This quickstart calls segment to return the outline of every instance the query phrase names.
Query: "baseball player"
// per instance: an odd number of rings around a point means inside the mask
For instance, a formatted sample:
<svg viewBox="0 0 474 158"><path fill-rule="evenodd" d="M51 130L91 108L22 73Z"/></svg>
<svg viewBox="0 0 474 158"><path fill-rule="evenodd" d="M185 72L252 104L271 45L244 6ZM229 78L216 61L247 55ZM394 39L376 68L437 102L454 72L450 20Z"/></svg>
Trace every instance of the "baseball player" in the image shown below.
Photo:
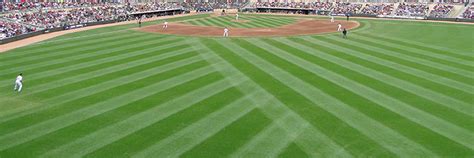
<svg viewBox="0 0 474 158"><path fill-rule="evenodd" d="M338 24L337 27L338 25L337 31L342 31L342 26L339 22Z"/></svg>
<svg viewBox="0 0 474 158"><path fill-rule="evenodd" d="M347 30L344 28L342 32L343 34L343 38L347 38Z"/></svg>
<svg viewBox="0 0 474 158"><path fill-rule="evenodd" d="M140 17L138 22L140 28L142 23L142 18L141 19Z"/></svg>
<svg viewBox="0 0 474 158"><path fill-rule="evenodd" d="M162 29L164 30L168 28L168 22L166 20L163 25L163 28Z"/></svg>
<svg viewBox="0 0 474 158"><path fill-rule="evenodd" d="M237 12L235 19L237 22L239 19L239 14Z"/></svg>
<svg viewBox="0 0 474 158"><path fill-rule="evenodd" d="M14 89L14 91L16 91L21 92L22 88L22 83L23 79L22 74L21 72L16 78Z"/></svg>
<svg viewBox="0 0 474 158"><path fill-rule="evenodd" d="M334 22L334 18L331 14L330 16L330 20L332 24Z"/></svg>
<svg viewBox="0 0 474 158"><path fill-rule="evenodd" d="M228 35L229 32L229 29L226 27L225 26L224 31L223 37L228 37L229 33Z"/></svg>

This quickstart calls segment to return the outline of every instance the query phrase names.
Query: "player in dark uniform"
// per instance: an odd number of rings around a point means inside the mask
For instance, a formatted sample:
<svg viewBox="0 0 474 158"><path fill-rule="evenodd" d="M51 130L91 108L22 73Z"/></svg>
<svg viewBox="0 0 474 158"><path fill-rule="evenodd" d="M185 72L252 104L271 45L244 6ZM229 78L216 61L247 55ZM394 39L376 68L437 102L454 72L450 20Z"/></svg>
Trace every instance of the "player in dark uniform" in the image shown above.
<svg viewBox="0 0 474 158"><path fill-rule="evenodd" d="M342 32L343 34L343 38L347 38L347 30L344 28Z"/></svg>
<svg viewBox="0 0 474 158"><path fill-rule="evenodd" d="M142 18L140 17L138 22L139 26L140 28L142 23Z"/></svg>
<svg viewBox="0 0 474 158"><path fill-rule="evenodd" d="M346 21L349 21L350 14L348 13L346 13Z"/></svg>

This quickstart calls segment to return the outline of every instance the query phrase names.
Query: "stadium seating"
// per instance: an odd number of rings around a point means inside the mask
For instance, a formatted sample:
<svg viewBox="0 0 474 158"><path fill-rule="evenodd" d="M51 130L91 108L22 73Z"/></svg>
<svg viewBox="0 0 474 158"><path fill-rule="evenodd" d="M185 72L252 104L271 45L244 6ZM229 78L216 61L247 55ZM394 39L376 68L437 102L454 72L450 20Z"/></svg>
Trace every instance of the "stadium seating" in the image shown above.
<svg viewBox="0 0 474 158"><path fill-rule="evenodd" d="M474 19L474 6L471 6L467 8L462 15L463 18L468 19Z"/></svg>
<svg viewBox="0 0 474 158"><path fill-rule="evenodd" d="M451 11L454 7L453 5L445 4L438 4L431 10L430 15L431 17L440 18L446 18Z"/></svg>

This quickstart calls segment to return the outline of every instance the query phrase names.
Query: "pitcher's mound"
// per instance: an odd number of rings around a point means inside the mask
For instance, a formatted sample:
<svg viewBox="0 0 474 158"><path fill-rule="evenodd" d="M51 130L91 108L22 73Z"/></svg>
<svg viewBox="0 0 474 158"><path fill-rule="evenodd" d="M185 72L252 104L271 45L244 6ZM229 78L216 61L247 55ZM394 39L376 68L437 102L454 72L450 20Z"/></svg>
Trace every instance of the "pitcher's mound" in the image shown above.
<svg viewBox="0 0 474 158"><path fill-rule="evenodd" d="M252 37L259 36L257 37L266 36L284 36L305 35L326 33L335 32L337 31L337 24L340 23L342 27L348 29L352 29L358 27L359 23L355 21L336 21L332 23L328 20L327 20L302 19L295 23L275 28L229 28L229 37ZM166 34L171 34L189 36L223 36L223 27L202 26L198 26L178 23L170 23L167 29L162 29L162 25L155 25L139 28L140 31L157 33Z"/></svg>

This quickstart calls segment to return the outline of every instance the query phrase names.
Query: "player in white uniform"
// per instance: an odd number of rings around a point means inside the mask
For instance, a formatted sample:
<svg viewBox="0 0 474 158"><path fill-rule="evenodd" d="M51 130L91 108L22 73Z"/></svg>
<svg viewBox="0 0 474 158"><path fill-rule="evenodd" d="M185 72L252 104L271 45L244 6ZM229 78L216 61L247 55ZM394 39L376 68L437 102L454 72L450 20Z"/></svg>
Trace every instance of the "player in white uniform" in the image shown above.
<svg viewBox="0 0 474 158"><path fill-rule="evenodd" d="M338 25L337 31L342 31L342 26L339 22L338 24L337 27Z"/></svg>
<svg viewBox="0 0 474 158"><path fill-rule="evenodd" d="M331 14L330 16L331 20L330 20L332 24L334 22L334 18Z"/></svg>
<svg viewBox="0 0 474 158"><path fill-rule="evenodd" d="M235 19L237 22L239 19L239 14L237 12Z"/></svg>
<svg viewBox="0 0 474 158"><path fill-rule="evenodd" d="M225 26L224 31L223 37L228 37L229 33L228 35L229 32L229 29L226 27Z"/></svg>
<svg viewBox="0 0 474 158"><path fill-rule="evenodd" d="M163 25L163 29L167 29L168 27L168 22L166 20Z"/></svg>
<svg viewBox="0 0 474 158"><path fill-rule="evenodd" d="M17 77L15 82L14 91L16 91L21 92L22 88L22 83L23 79L22 74L21 72Z"/></svg>

